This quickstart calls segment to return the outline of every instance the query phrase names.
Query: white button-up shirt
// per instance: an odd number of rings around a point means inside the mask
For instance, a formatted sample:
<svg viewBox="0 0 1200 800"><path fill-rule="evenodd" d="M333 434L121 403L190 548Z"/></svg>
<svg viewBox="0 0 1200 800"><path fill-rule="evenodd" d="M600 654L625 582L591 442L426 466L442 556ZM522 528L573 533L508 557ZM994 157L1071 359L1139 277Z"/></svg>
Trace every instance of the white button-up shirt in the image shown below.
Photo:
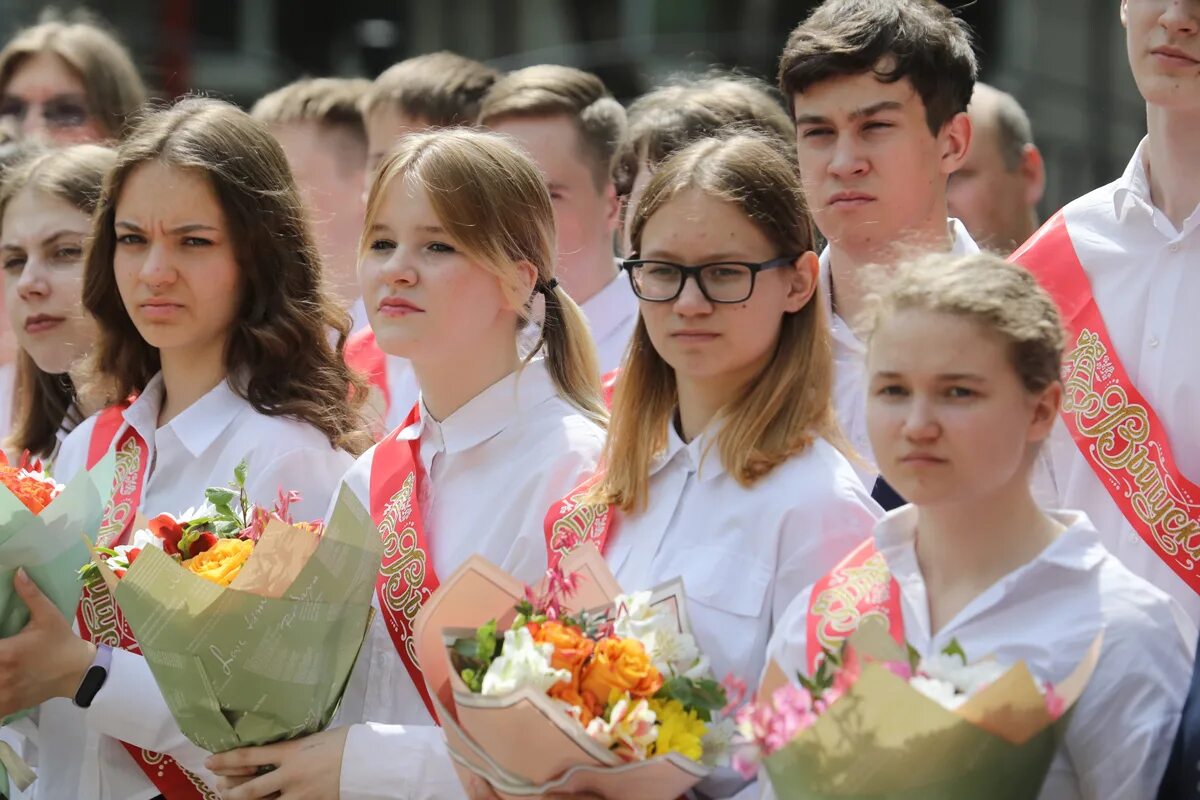
<svg viewBox="0 0 1200 800"><path fill-rule="evenodd" d="M205 488L229 484L237 464L245 457L249 468L247 495L254 502L271 508L280 489L300 491L303 499L292 508L296 519L316 519L325 511L342 476L354 460L348 453L333 448L323 433L305 422L262 415L223 382L161 428L157 425L164 390L159 374L124 413L124 422L117 440L131 425L147 443L149 459L139 511L150 516L164 512L179 513L202 502ZM39 777L29 791L40 800L75 798L142 800L159 794L117 739L177 757L185 767L214 782L202 765L207 754L187 741L177 727L142 657L115 650L108 679L88 710L79 709L67 698L47 701L38 710L36 741ZM96 417L89 418L64 440L53 473L64 484L85 466Z"/></svg>
<svg viewBox="0 0 1200 800"><path fill-rule="evenodd" d="M868 489L872 488L878 475L867 431L866 416L866 345L855 332L851 324L842 318L832 307L832 293L830 251L828 245L819 256L820 296L831 324L834 364L834 403L841 428L857 455L866 461L869 466L857 466L859 474ZM966 255L980 252L963 223L953 218L947 221L953 234L952 255Z"/></svg>
<svg viewBox="0 0 1200 800"><path fill-rule="evenodd" d="M1189 685L1193 643L1185 638L1174 620L1172 599L1129 571L1105 549L1087 517L1078 511L1051 514L1068 529L1032 561L1011 572L970 602L939 631L931 631L927 590L915 553L916 509L909 505L890 513L876 528L875 541L900 589L905 638L923 657L940 653L956 640L972 661L990 657L1007 666L1023 660L1036 678L1058 684L1074 670L1100 631L1104 632L1101 656L1088 686L1076 704L1040 796L1044 800L1147 800L1156 796ZM811 587L788 609L771 642L768 654L789 674L807 672L806 627ZM767 777L760 775L763 798L773 797Z"/></svg>
<svg viewBox="0 0 1200 800"><path fill-rule="evenodd" d="M402 438L420 438L420 458L427 475L421 508L434 569L439 577L449 577L470 555L478 553L521 580L535 584L544 572L547 557L542 525L547 509L594 472L603 442L603 431L560 396L543 361L538 359L487 389L445 420L435 422L422 406L420 420L401 433ZM376 616L347 688L337 722L352 725L342 758L341 800L372 800L376 798L443 799L465 796L448 755L441 729L436 727L395 648L381 615ZM376 448L357 461L344 480L368 508L371 470Z"/></svg>
<svg viewBox="0 0 1200 800"><path fill-rule="evenodd" d="M700 650L708 656L718 679L732 673L754 686L763 668L765 648L774 625L796 595L823 575L870 534L880 511L844 456L824 439L816 439L809 448L783 462L748 489L725 470L716 445L704 434L685 444L670 425L667 448L651 466L648 509L621 517L606 548L606 558L624 591L646 590L679 576L683 579L689 619Z"/></svg>
<svg viewBox="0 0 1200 800"><path fill-rule="evenodd" d="M1179 230L1151 201L1143 141L1121 178L1068 204L1063 211L1069 234L1087 276L1119 361L1161 421L1179 469L1191 482L1200 482L1200 358L1197 354L1200 332L1200 207L1193 211ZM1083 509L1095 523L1106 547L1128 567L1177 599L1194 623L1200 623L1200 598L1136 533L1061 423L1056 429L1049 448L1059 507Z"/></svg>
<svg viewBox="0 0 1200 800"><path fill-rule="evenodd" d="M607 374L620 366L635 328L639 311L638 301L632 290L628 275L620 270L613 279L595 295L580 305L586 318L597 349L601 375Z"/></svg>

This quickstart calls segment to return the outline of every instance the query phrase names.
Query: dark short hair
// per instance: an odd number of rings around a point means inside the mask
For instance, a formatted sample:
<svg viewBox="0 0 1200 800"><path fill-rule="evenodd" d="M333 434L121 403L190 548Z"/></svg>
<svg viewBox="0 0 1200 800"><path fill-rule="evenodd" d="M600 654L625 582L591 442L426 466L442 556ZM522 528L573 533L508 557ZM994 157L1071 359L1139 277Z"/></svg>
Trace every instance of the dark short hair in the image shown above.
<svg viewBox="0 0 1200 800"><path fill-rule="evenodd" d="M791 109L795 96L816 84L832 78L871 72L882 82L892 82L908 78L925 105L927 124L935 135L953 116L966 110L972 94L978 70L969 27L944 6L934 0L825 0L790 34L780 59L778 81Z"/></svg>

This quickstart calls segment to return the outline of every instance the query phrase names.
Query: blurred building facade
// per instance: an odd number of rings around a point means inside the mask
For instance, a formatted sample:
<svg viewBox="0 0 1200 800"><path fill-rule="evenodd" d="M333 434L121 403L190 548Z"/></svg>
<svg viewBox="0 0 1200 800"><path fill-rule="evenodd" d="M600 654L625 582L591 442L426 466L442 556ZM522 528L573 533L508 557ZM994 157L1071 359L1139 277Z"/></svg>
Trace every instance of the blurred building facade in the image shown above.
<svg viewBox="0 0 1200 800"><path fill-rule="evenodd" d="M166 97L193 89L244 103L301 75L374 75L395 61L423 52L448 48L506 69L544 62L563 63L598 72L621 99L628 100L672 75L728 66L773 80L777 57L787 34L815 2L811 0L93 0L85 4L64 0L53 5L66 11L84 4L110 23L133 50L148 82ZM1012 93L1027 107L1049 167L1045 212L1119 175L1145 129L1144 109L1129 74L1117 0L945 0L975 29L984 79ZM0 38L37 18L48 3L37 0L0 0Z"/></svg>

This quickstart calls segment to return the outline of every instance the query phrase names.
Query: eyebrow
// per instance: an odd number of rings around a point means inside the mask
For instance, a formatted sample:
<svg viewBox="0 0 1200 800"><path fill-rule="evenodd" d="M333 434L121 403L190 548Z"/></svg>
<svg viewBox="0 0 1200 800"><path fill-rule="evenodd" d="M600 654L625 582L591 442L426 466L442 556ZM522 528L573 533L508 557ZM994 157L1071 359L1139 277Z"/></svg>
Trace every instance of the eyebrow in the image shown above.
<svg viewBox="0 0 1200 800"><path fill-rule="evenodd" d="M446 230L440 226L420 225L422 226L417 226L417 230L424 233L435 234L445 234Z"/></svg>
<svg viewBox="0 0 1200 800"><path fill-rule="evenodd" d="M874 116L885 111L897 111L903 109L903 103L889 100L876 103L854 110L847 116L853 121ZM797 125L829 124L831 120L827 117L819 115L798 115L795 120Z"/></svg>
<svg viewBox="0 0 1200 800"><path fill-rule="evenodd" d="M193 233L199 231L206 231L219 232L219 228L203 223L188 223L190 224L181 225L166 232L170 234L184 234ZM123 220L115 221L114 227L125 228L137 232L144 232L142 228L135 223Z"/></svg>
<svg viewBox="0 0 1200 800"><path fill-rule="evenodd" d="M935 376L937 380L948 382L965 382L982 383L987 381L986 377L970 373L942 373ZM893 371L879 371L874 373L873 377L881 379L896 379L904 377L905 373Z"/></svg>
<svg viewBox="0 0 1200 800"><path fill-rule="evenodd" d="M706 264L736 262L741 262L745 260L734 254L721 252L707 256L701 261L693 262L697 264ZM650 251L651 255L640 256L640 260L648 260L670 262L685 263L672 253L661 253L658 251Z"/></svg>
<svg viewBox="0 0 1200 800"><path fill-rule="evenodd" d="M67 236L88 236L87 232L68 229L61 229L46 237L42 241L43 244L47 244L52 243L61 238Z"/></svg>

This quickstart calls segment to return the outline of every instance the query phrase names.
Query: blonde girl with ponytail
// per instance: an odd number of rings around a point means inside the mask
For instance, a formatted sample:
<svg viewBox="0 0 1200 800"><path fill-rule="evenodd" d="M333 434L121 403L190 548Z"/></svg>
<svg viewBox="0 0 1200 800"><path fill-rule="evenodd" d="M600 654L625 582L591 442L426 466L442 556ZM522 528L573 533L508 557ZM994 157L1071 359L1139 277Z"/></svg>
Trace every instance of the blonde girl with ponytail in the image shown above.
<svg viewBox="0 0 1200 800"><path fill-rule="evenodd" d="M208 764L222 779L223 797L454 798L463 793L430 709L419 670L405 646L419 604L470 555L478 553L523 580L535 583L546 566L541 533L544 509L595 470L603 440L606 415L601 401L595 350L579 308L556 283L554 216L544 179L532 161L504 136L469 130L449 129L406 137L378 171L370 191L360 252L359 278L372 328L383 351L410 360L420 387L420 400L405 422L359 459L343 480L371 512L383 540L384 556L375 598L379 609L343 701L339 726L303 740L217 755ZM540 296L545 309L540 354L521 359L518 338Z"/></svg>

